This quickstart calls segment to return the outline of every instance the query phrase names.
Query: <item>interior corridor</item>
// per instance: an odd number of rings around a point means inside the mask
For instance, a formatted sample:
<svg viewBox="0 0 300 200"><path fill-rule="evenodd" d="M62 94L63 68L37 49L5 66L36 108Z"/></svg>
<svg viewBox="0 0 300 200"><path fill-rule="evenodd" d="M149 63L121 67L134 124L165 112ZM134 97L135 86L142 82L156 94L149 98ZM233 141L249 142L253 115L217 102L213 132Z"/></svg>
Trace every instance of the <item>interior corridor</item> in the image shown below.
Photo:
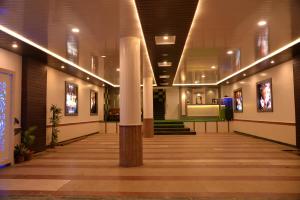
<svg viewBox="0 0 300 200"><path fill-rule="evenodd" d="M286 199L300 199L300 162L299 151L287 151L295 148L237 134L225 134L200 134L193 136L158 136L144 140L144 166L136 168L120 168L118 157L118 135L112 135L96 134L79 141L63 146L59 146L39 154L32 160L12 167L8 167L0 171L0 199L97 199L162 199L166 198L173 199Z"/></svg>

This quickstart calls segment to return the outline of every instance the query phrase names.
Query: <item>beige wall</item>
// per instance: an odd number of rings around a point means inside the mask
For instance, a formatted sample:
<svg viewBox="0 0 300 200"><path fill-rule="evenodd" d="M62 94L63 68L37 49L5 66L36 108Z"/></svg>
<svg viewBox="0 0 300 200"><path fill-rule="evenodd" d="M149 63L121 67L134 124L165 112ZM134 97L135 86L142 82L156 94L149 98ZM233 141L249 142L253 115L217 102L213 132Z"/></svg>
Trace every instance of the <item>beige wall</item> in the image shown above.
<svg viewBox="0 0 300 200"><path fill-rule="evenodd" d="M49 67L47 69L47 125L50 125L49 119L50 117L50 113L49 109L52 104L55 104L63 110L63 116L61 120L60 124L64 124L86 122L94 122L92 123L85 123L73 125L61 126L59 127L60 131L58 139L59 142L81 136L97 132L104 132L104 124L96 121L103 121L103 93L104 91L102 87L96 86L77 78L75 78L69 75ZM78 102L78 116L64 116L65 98L65 81L69 81L78 85L78 91L79 95ZM90 89L98 91L98 115L90 115ZM51 128L47 128L47 144L49 144L51 140Z"/></svg>
<svg viewBox="0 0 300 200"><path fill-rule="evenodd" d="M294 94L293 71L293 61L289 61L258 74L254 75L239 82L226 86L222 86L221 91L222 96L227 95L231 97L233 96L233 90L240 88L242 88L244 104L244 109L243 113L235 113L233 118L241 120L262 121L274 122L295 123L295 109ZM281 125L262 123L257 123L241 121L234 121L231 128L233 131L237 131L254 135L278 141L294 145L296 142L296 137L295 126L287 125ZM274 111L265 113L257 112L256 101L256 82L271 78L272 78L273 106Z"/></svg>
<svg viewBox="0 0 300 200"><path fill-rule="evenodd" d="M170 88L166 88L166 109L165 118L168 119L178 119L179 115L179 88L177 87L168 87Z"/></svg>
<svg viewBox="0 0 300 200"><path fill-rule="evenodd" d="M0 48L0 69L4 69L13 72L14 76L13 97L13 118L15 117L20 120L20 124L14 124L13 128L20 128L21 126L21 97L22 77L22 57L18 55L8 51ZM15 137L15 143L18 143L20 139L19 140L19 135Z"/></svg>

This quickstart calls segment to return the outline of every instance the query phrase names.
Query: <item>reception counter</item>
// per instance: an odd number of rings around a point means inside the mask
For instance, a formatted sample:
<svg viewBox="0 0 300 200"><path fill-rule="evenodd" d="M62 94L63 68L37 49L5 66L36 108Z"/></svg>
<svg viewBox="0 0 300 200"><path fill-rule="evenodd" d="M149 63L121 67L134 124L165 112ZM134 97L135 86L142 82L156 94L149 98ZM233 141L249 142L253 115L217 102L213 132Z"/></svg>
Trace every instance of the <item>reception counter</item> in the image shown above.
<svg viewBox="0 0 300 200"><path fill-rule="evenodd" d="M219 115L219 113L220 105L216 105L208 104L210 105L204 104L191 104L187 105L187 116L194 117L218 117Z"/></svg>

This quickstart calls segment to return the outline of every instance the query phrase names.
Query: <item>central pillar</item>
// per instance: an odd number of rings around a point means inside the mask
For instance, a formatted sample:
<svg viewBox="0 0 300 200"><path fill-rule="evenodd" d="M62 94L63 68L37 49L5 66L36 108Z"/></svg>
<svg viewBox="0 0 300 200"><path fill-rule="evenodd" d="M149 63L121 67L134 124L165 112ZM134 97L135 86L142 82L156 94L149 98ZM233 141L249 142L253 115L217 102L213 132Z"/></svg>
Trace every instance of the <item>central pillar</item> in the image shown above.
<svg viewBox="0 0 300 200"><path fill-rule="evenodd" d="M140 39L137 37L123 37L120 41L120 123L119 146L119 156L120 166L125 167L134 167L143 165L143 140L141 128L141 109L140 76Z"/></svg>
<svg viewBox="0 0 300 200"><path fill-rule="evenodd" d="M153 80L151 71L150 66L146 65L144 61L143 74L143 120L143 134L145 138L149 138L153 137L154 133L153 120Z"/></svg>

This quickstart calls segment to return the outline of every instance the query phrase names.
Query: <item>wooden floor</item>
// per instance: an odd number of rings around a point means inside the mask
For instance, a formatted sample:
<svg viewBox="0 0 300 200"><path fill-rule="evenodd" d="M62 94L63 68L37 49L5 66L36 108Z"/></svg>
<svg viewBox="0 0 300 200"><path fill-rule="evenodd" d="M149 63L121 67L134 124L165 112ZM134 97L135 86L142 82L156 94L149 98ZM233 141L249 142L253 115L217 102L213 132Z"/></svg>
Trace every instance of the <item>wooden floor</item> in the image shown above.
<svg viewBox="0 0 300 200"><path fill-rule="evenodd" d="M165 198L190 199L300 199L300 156L294 152L285 150L294 150L294 148L254 138L235 134L210 134L191 136L156 136L151 139L144 139L144 166L137 168L119 168L118 163L118 136L94 135L82 140L65 146L57 147L40 154L34 160L0 170L0 199L45 199L49 197L56 199L67 196L71 199L95 199L101 197L101 199L150 199L161 199Z"/></svg>

